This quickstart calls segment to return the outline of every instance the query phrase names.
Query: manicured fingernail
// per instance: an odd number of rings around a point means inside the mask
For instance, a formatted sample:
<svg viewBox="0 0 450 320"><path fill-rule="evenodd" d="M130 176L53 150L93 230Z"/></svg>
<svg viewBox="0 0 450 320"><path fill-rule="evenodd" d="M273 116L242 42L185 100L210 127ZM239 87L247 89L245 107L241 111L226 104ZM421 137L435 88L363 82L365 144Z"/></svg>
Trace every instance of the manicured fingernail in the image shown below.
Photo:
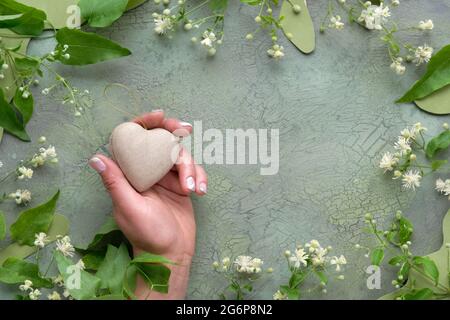
<svg viewBox="0 0 450 320"><path fill-rule="evenodd" d="M191 124L187 122L180 122L180 125L184 127L188 126L186 127L192 127L192 124Z"/></svg>
<svg viewBox="0 0 450 320"><path fill-rule="evenodd" d="M106 166L104 163L101 159L97 157L94 157L90 159L89 162L88 162L91 167L99 173L101 173L106 170Z"/></svg>
<svg viewBox="0 0 450 320"><path fill-rule="evenodd" d="M160 109L156 109L151 111L153 113L157 112L161 112L164 110Z"/></svg>
<svg viewBox="0 0 450 320"><path fill-rule="evenodd" d="M207 193L207 188L206 184L202 182L201 184L200 182L199 189L200 191L205 194Z"/></svg>
<svg viewBox="0 0 450 320"><path fill-rule="evenodd" d="M195 189L195 182L193 177L188 177L186 180L188 189L192 191L196 190Z"/></svg>

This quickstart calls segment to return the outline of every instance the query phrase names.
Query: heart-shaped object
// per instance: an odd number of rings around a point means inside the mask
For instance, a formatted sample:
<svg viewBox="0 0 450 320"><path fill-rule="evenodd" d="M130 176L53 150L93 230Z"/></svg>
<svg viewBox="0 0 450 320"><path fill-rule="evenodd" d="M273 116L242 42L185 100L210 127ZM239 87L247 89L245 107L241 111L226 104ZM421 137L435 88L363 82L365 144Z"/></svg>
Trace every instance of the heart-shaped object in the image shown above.
<svg viewBox="0 0 450 320"><path fill-rule="evenodd" d="M160 128L147 130L135 123L129 122L121 124L114 129L110 138L110 151L114 159L119 166L129 182L137 191L142 192L147 190L167 174L171 169L177 160L180 149L180 139L168 131Z"/></svg>

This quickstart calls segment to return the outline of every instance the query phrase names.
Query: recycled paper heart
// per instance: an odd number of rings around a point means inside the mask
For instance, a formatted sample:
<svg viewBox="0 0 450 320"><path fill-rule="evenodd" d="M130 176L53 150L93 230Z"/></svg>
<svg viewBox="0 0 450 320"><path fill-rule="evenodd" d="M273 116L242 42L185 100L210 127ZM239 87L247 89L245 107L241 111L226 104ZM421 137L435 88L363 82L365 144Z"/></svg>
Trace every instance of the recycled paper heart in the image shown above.
<svg viewBox="0 0 450 320"><path fill-rule="evenodd" d="M147 130L135 123L127 122L116 127L113 131L110 138L110 151L114 159L121 169L129 182L137 191L142 192L148 189L156 183L170 171L177 159L180 148L180 139L165 129L156 128L158 129Z"/></svg>

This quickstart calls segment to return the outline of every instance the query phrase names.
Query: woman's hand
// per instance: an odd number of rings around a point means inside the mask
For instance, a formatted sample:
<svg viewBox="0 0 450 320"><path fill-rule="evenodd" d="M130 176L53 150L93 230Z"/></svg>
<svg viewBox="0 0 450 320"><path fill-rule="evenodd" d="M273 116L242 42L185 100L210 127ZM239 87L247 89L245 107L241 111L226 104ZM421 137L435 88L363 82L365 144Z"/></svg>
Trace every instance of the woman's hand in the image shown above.
<svg viewBox="0 0 450 320"><path fill-rule="evenodd" d="M201 196L207 193L207 175L202 167L194 163L192 156L183 148L180 153L180 159L171 171L156 184L147 191L139 193L131 186L116 163L103 155L96 155L89 160L89 165L101 175L104 184L111 196L113 204L113 212L117 223L133 246L135 256L142 252L160 254L178 264L170 267L172 271L169 283L169 294L150 292L143 280L139 278L136 294L139 298L162 299L183 299L186 293L191 262L195 249L195 237L196 227L192 205L189 195L194 192ZM164 119L164 112L159 110L142 115L133 121L148 129L157 128L163 128L171 132L185 130L186 135L192 132L192 125L173 119Z"/></svg>

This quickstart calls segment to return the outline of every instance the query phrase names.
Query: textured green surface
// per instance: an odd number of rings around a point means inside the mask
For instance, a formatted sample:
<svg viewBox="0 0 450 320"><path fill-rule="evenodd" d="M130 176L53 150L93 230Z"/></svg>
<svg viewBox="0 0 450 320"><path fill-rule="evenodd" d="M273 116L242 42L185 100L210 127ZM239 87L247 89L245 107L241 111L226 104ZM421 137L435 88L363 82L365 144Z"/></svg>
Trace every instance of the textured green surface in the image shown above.
<svg viewBox="0 0 450 320"><path fill-rule="evenodd" d="M213 59L206 58L204 50L190 44L190 37L198 34L179 32L171 41L154 35L151 14L156 8L151 2L129 12L110 28L100 32L127 47L133 52L132 56L95 66L76 68L60 66L59 70L78 87L90 89L95 100L94 107L81 118L74 118L70 109L39 95L41 88L52 81L48 77L36 90L36 112L28 127L34 140L43 135L59 149L60 167L42 168L27 186L35 193L34 205L46 199L58 188L62 190L59 211L65 213L71 222L72 237L76 243L87 243L110 212L111 204L97 175L86 164L93 152L103 152L113 127L126 119L108 104L101 95L106 84L114 82L125 83L142 98L137 107L121 90L111 90L110 100L131 112L162 108L170 115L188 121L203 120L203 128L280 128L280 173L274 176L260 176L258 166L206 166L210 179L208 197L194 200L198 225L197 252L192 269L189 298L213 298L226 283L211 270L211 264L219 255L247 253L260 257L276 270L273 277L256 285L255 298L270 298L280 282L286 280L285 261L282 252L300 242L316 239L348 257L349 265L345 273L346 281L331 283L327 295L315 294L304 296L315 298L376 298L392 290L393 268L382 269L382 290L367 290L365 271L368 261L361 252L353 251L353 244L366 237L362 232L364 214L370 210L381 222L383 216L402 208L415 225L414 251L423 255L434 251L442 245L441 223L450 202L433 190L432 176L417 193L402 192L398 182L382 175L376 167L381 153L392 143L401 128L418 121L430 128L430 135L439 133L441 122L450 122L450 116L435 117L412 105L393 103L424 71L412 68L401 78L389 70L389 59L376 34L355 26L317 36L317 47L313 54L304 56L285 39L280 39L286 54L284 61L276 62L267 57L266 51L271 45L270 38L257 36L251 43L242 40L254 27L255 8L241 6L233 1L227 16L225 42ZM448 43L450 0L438 1L403 1L395 14L405 26L430 17L435 22L435 30L423 38L415 35L406 40L419 44L422 40L437 48ZM17 160L28 154L30 146L6 135L0 147L0 159L5 165L0 170L12 169ZM317 31L327 5L321 1L309 1L309 7ZM54 44L51 40L31 42L30 52L36 54L51 50ZM13 204L2 204L11 224L18 211ZM2 191L10 192L24 186L24 182L12 182L1 186ZM12 297L9 289L0 286L0 297Z"/></svg>

